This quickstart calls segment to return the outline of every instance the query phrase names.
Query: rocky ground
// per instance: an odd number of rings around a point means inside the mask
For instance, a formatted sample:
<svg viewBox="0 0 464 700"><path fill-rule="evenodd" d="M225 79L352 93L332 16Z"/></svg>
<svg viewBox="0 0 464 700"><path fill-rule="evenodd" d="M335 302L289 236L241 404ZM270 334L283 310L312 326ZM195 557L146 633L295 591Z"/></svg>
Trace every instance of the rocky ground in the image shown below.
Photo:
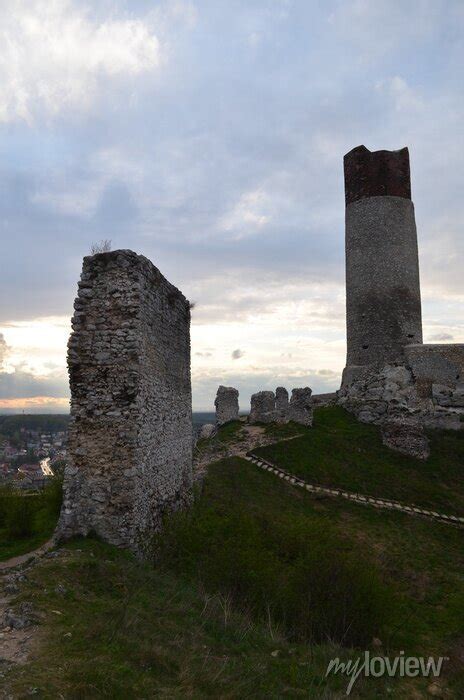
<svg viewBox="0 0 464 700"><path fill-rule="evenodd" d="M39 629L40 615L29 601L21 599L22 585L28 581L28 573L42 556L51 557L60 556L62 552L51 552L47 551L54 545L51 541L41 547L33 553L16 557L0 564L0 679L13 664L23 664L28 661Z"/></svg>

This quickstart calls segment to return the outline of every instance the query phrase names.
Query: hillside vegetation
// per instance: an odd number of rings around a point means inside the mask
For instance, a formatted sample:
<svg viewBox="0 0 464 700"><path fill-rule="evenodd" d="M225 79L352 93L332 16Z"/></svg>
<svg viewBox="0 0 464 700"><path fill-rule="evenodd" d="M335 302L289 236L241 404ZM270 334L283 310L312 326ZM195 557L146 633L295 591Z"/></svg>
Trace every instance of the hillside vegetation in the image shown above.
<svg viewBox="0 0 464 700"><path fill-rule="evenodd" d="M357 658L367 648L374 654L441 655L449 657L438 688L442 697L464 697L464 557L463 530L393 512L379 511L342 501L312 497L235 456L212 464L192 510L166 519L164 533L153 542L154 565L138 563L128 554L91 539L77 541L32 568L17 600L31 601L42 618L33 661L7 674L8 691L19 694L34 691L45 697L85 698L90 697L343 698L348 678L324 675L331 658ZM461 436L440 433L432 436L432 467L396 455L381 446L378 429L358 424L337 408L317 410L315 427L294 440L262 448L269 459L308 478L355 490L374 490L376 495L393 495L407 502L421 500L444 510L460 510L462 481L458 466ZM419 678L371 678L358 680L351 697L374 698L426 698L432 680ZM236 432L228 426L223 433L224 440Z"/></svg>
<svg viewBox="0 0 464 700"><path fill-rule="evenodd" d="M55 528L61 505L61 479L54 477L41 492L26 493L20 492L9 486L0 487L0 562L28 552L38 547L51 537Z"/></svg>
<svg viewBox="0 0 464 700"><path fill-rule="evenodd" d="M329 487L336 487L373 496L391 498L458 515L464 515L464 431L431 430L428 434L431 444L431 457L425 462L393 452L382 444L379 427L360 423L351 415L339 407L319 408L315 413L314 427L299 429L300 437L290 441L254 450L255 453L274 462L284 469L310 482Z"/></svg>

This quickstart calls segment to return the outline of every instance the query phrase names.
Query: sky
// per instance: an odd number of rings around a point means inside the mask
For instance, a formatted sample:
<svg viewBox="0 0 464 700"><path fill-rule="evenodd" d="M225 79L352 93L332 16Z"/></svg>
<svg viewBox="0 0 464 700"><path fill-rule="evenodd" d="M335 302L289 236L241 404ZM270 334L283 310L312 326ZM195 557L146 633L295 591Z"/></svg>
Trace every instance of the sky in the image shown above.
<svg viewBox="0 0 464 700"><path fill-rule="evenodd" d="M418 233L425 342L464 342L464 194L464 97L462 79L464 60L464 2L456 0L167 0L1 0L0 11L0 412L67 412L69 391L66 367L66 346L82 260L95 242L110 238L113 248L129 248L148 257L195 305L191 318L193 410L211 410L219 383L239 388L241 410L246 410L253 391L310 385L315 393L336 390L345 361L344 219L343 154L362 143L372 150L409 147Z"/></svg>

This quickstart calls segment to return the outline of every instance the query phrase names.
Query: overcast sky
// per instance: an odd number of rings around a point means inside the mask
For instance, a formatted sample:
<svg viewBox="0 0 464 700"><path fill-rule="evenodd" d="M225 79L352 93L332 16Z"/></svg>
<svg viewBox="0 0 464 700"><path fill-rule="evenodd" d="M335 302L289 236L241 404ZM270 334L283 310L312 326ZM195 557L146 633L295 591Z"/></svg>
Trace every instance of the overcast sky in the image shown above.
<svg viewBox="0 0 464 700"><path fill-rule="evenodd" d="M309 385L317 392L337 389L345 358L343 153L362 143L372 150L409 147L419 240L425 341L464 342L463 280L464 218L464 128L462 71L464 63L464 2L458 0L165 0L2 0L0 7L0 229L2 236L0 282L0 410L67 410L66 341L82 260L96 240L111 238L113 248L130 248L147 256L195 305L192 322L192 372L195 409L211 410L218 383L239 387L242 410L247 408L252 391Z"/></svg>

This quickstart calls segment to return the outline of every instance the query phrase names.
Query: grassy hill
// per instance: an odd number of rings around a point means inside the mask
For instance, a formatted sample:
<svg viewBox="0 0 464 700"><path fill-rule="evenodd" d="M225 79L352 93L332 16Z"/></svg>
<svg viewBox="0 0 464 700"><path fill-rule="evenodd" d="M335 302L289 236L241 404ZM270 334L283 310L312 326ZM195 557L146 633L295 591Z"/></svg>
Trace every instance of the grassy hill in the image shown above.
<svg viewBox="0 0 464 700"><path fill-rule="evenodd" d="M273 461L284 469L310 482L329 487L337 487L373 496L390 498L444 511L456 515L464 515L464 431L452 431L434 430L428 432L431 443L431 457L425 462L393 452L382 444L380 430L375 426L360 423L351 415L339 407L319 408L315 413L314 428L298 429L301 437L291 441L257 449L256 454Z"/></svg>
<svg viewBox="0 0 464 700"><path fill-rule="evenodd" d="M374 654L448 656L438 690L442 697L464 697L464 557L463 530L393 512L382 512L346 502L313 497L236 457L213 463L191 510L167 519L164 533L153 542L153 562L142 565L127 554L91 539L75 542L33 568L17 599L31 601L42 619L32 662L7 674L7 690L16 697L32 690L44 697L279 698L284 697L343 698L348 678L324 675L330 658L355 659L367 648ZM462 512L461 436L437 432L432 438L432 461L425 465L382 448L378 429L358 424L337 408L318 409L314 428L292 441L261 448L268 458L286 469L320 482L438 506L444 510ZM429 678L360 678L351 697L372 698L428 698ZM282 435L295 429L289 426L277 430ZM235 432L227 425L223 438Z"/></svg>

